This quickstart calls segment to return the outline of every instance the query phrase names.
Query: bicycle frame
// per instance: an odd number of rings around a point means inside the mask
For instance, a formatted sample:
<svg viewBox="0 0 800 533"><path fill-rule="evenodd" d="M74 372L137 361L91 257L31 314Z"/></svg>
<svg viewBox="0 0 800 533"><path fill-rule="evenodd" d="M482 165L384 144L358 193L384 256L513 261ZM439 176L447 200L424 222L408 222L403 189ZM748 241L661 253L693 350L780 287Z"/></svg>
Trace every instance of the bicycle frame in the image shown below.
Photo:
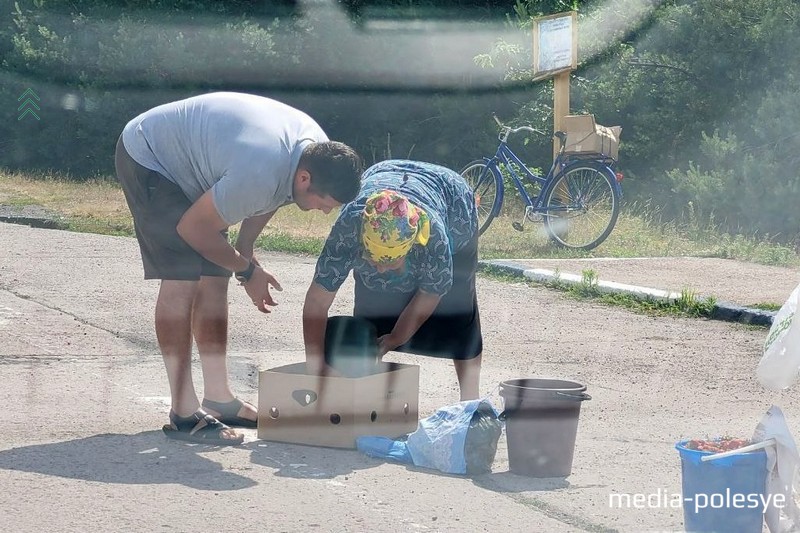
<svg viewBox="0 0 800 533"><path fill-rule="evenodd" d="M566 167L571 163L581 159L577 157L572 157L561 152L558 153L547 173L543 175L537 174L529 169L507 144L508 133L499 137L500 143L494 156L490 158L482 158L489 169L503 177L501 165L507 170L526 207L526 216L529 211L534 213L547 211L542 206L545 191L554 178ZM535 185L540 185L540 193L532 198L525 189L523 179ZM610 166L606 160L593 157L592 161L604 164L613 175L613 162ZM502 208L505 192L505 186L498 190L499 201L497 207ZM516 171L515 167L522 172L522 176ZM615 185L621 194L618 182Z"/></svg>
<svg viewBox="0 0 800 533"><path fill-rule="evenodd" d="M485 158L487 166L492 167L502 176L501 164L507 170L516 188L523 200L526 206L535 209L541 205L541 194L533 198L529 195L524 186L523 179L515 169L515 167L521 171L525 179L532 184L540 186L540 190L543 190L559 161L560 157L556 158L547 174L543 176L535 173L529 169L513 151L508 146L506 141L501 139L500 143L495 154L492 158ZM504 187L498 192L500 197L499 205L503 206L505 189Z"/></svg>

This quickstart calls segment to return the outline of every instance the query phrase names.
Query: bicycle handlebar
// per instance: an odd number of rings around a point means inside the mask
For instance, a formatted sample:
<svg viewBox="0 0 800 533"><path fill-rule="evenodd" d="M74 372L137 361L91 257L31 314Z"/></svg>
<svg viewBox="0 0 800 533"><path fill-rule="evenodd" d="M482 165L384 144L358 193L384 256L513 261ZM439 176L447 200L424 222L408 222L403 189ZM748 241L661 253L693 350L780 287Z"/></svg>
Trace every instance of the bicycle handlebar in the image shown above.
<svg viewBox="0 0 800 533"><path fill-rule="evenodd" d="M526 131L541 135L546 135L546 133L530 126L522 126L515 128L509 126L502 123L496 115L492 115L495 121L501 129L499 137L501 141L506 142L510 134L515 134L521 131ZM558 131L551 136L559 139L563 148L566 142L566 133Z"/></svg>
<svg viewBox="0 0 800 533"><path fill-rule="evenodd" d="M495 121L501 129L501 130L506 136L509 134L517 133L521 131L527 131L545 136L545 132L534 128L530 126L522 126L515 128L506 125L500 121L496 115L492 115Z"/></svg>
<svg viewBox="0 0 800 533"><path fill-rule="evenodd" d="M510 133L516 133L520 131L527 131L538 134L544 135L546 133L542 131L528 126L522 126L520 127L514 128L510 130Z"/></svg>

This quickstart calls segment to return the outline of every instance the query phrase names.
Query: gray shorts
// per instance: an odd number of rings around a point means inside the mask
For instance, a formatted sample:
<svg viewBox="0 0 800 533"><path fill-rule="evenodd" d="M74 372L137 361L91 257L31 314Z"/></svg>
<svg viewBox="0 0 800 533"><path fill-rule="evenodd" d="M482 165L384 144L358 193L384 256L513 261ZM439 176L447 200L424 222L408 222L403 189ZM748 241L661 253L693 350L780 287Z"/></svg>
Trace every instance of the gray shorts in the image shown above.
<svg viewBox="0 0 800 533"><path fill-rule="evenodd" d="M183 240L177 232L177 226L184 213L191 207L192 203L178 186L157 172L147 169L135 161L127 152L120 137L117 143L115 157L116 173L133 217L136 236L140 247L145 279L180 280L199 280L201 276L230 277L231 271L205 259ZM223 232L227 238L227 230Z"/></svg>

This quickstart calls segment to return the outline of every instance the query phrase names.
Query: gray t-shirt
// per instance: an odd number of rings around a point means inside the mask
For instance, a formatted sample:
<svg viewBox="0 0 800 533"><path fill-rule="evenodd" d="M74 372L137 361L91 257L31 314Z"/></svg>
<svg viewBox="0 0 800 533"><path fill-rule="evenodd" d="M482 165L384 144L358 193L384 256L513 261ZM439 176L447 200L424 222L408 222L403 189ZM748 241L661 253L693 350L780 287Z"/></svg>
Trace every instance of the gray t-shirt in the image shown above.
<svg viewBox="0 0 800 533"><path fill-rule="evenodd" d="M327 137L319 125L305 113L277 101L249 94L217 92L162 105L145 112L129 122L122 133L124 146L133 159L146 168L158 172L179 186L193 203L210 188L215 207L223 220L231 226L248 217L269 213L292 200L292 183L303 149L311 143L328 141Z"/></svg>

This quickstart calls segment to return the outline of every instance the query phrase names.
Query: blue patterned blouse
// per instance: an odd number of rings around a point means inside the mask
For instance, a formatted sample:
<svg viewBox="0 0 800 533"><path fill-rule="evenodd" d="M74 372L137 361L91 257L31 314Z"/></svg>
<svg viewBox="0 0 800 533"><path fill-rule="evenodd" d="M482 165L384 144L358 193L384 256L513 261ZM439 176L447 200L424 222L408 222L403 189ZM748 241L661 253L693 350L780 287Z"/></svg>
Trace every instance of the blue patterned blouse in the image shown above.
<svg viewBox="0 0 800 533"><path fill-rule="evenodd" d="M406 293L420 291L444 296L450 289L453 281L452 256L464 247L477 232L477 214L472 191L460 175L444 167L427 163L403 160L387 160L371 166L364 172L359 196L353 201L343 206L318 259L314 281L330 292L336 291L346 279L351 269L363 282L367 288L380 291ZM430 238L426 246L415 244L407 256L405 270L380 273L364 259L361 238L362 213L367 199L374 193L386 189L396 191L406 196L412 204L423 209L430 218Z"/></svg>

